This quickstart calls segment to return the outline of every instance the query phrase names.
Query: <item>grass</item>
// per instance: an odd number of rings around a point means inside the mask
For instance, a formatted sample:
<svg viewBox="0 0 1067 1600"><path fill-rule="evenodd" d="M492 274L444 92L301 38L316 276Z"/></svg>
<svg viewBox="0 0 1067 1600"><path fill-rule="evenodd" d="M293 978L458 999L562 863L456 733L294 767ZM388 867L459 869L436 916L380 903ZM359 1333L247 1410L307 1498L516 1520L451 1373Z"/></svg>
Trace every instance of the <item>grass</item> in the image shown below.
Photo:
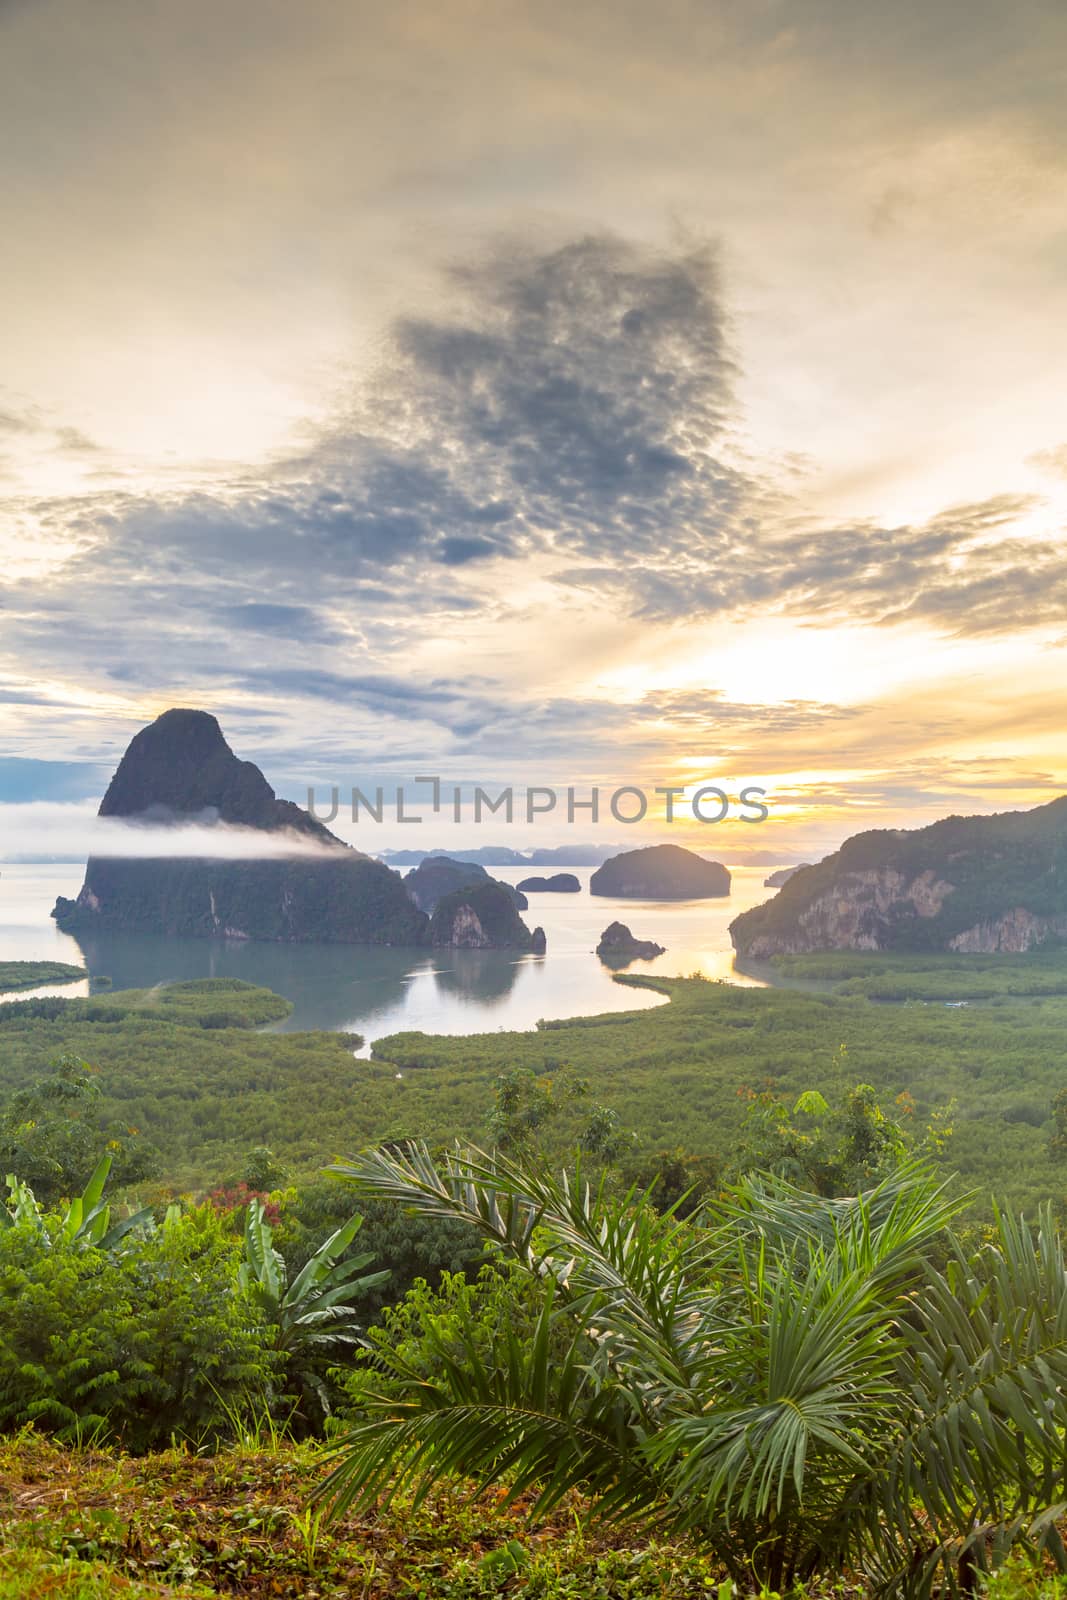
<svg viewBox="0 0 1067 1600"><path fill-rule="evenodd" d="M60 1560L29 1550L0 1551L0 1600L110 1600L113 1596L121 1600L200 1600L213 1592L200 1587L180 1586L126 1578L106 1563L80 1560L74 1557Z"/></svg>
<svg viewBox="0 0 1067 1600"><path fill-rule="evenodd" d="M84 968L64 963L45 961L32 962L28 961L0 962L0 993L8 993L50 985L66 984L82 980L88 976Z"/></svg>
<svg viewBox="0 0 1067 1600"><path fill-rule="evenodd" d="M506 1509L499 1494L471 1500L463 1484L450 1480L424 1505L399 1504L387 1513L347 1517L333 1526L307 1504L328 1466L322 1446L245 1447L208 1458L178 1449L136 1460L103 1450L66 1450L28 1431L0 1442L0 1600L202 1600L223 1594L237 1600L480 1600L503 1596L545 1600L735 1600L715 1557L691 1541L661 1541L634 1529L582 1529L577 1501L567 1503L545 1523L531 1527L521 1505ZM1066 1600L1065 1580L1015 1557L989 1581L988 1600ZM869 1600L868 1589L845 1574L809 1593L812 1600Z"/></svg>
<svg viewBox="0 0 1067 1600"><path fill-rule="evenodd" d="M385 1514L344 1519L332 1526L308 1508L308 1497L327 1469L320 1446L236 1450L212 1458L177 1451L135 1460L105 1451L66 1451L29 1432L0 1444L0 1600L90 1600L112 1593L140 1600L166 1595L183 1600L218 1594L265 1600L478 1600L484 1596L524 1594L546 1600L685 1600L715 1592L722 1575L712 1558L686 1542L665 1543L609 1529L595 1536L581 1530L572 1505L538 1528L527 1526L521 1508L507 1510L497 1496L470 1502L462 1484L446 1483L434 1500L416 1509L409 1502Z"/></svg>

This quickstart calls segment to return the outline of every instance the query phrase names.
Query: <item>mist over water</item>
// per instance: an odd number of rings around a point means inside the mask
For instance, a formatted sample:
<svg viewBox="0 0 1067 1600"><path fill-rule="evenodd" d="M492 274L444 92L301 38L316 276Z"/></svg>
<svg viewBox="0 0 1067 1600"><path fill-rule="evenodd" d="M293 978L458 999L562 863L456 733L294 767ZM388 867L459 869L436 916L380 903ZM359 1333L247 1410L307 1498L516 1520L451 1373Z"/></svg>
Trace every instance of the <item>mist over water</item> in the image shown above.
<svg viewBox="0 0 1067 1600"><path fill-rule="evenodd" d="M83 804L34 801L23 804L0 804L0 859L17 863L26 858L26 840L41 841L29 860L40 855L70 859L92 855L123 859L199 858L237 861L292 858L331 859L339 849L284 827L268 830L218 821L217 816L206 812L185 820L152 820L100 816Z"/></svg>
<svg viewBox="0 0 1067 1600"><path fill-rule="evenodd" d="M397 1031L416 1030L453 1034L533 1028L539 1020L645 1008L664 1003L659 995L617 984L594 953L601 932L613 920L623 920L637 936L665 944L667 952L654 962L634 962L626 971L668 976L694 973L743 984L760 984L766 977L737 971L727 929L734 916L773 894L762 886L768 867L735 869L729 898L681 902L638 901L589 896L587 884L593 868L574 868L583 888L580 894L531 893L525 922L545 928L549 948L544 958L505 951L429 950L97 934L63 935L48 915L58 895L76 896L84 874L81 865L5 865L0 872L0 960L54 960L87 966L92 978L110 977L115 989L212 976L238 978L271 988L293 1002L294 1009L281 1030L323 1029L358 1032L369 1041ZM530 874L530 867L493 868L493 875L513 885ZM88 991L85 983L36 991L74 996Z"/></svg>

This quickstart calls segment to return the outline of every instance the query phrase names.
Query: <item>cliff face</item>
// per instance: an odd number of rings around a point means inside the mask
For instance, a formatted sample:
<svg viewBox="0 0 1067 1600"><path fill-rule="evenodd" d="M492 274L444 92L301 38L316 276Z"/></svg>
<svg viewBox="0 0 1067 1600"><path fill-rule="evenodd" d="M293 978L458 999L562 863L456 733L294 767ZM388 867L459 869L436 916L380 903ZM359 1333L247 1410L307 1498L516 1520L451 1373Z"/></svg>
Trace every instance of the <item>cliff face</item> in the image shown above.
<svg viewBox="0 0 1067 1600"><path fill-rule="evenodd" d="M397 874L358 853L346 851L322 860L301 858L241 861L199 860L185 858L137 860L93 857L88 863L84 885L76 901L59 900L53 914L63 930L99 929L112 932L303 942L404 945L422 945L427 941L427 918L407 899Z"/></svg>
<svg viewBox="0 0 1067 1600"><path fill-rule="evenodd" d="M87 929L186 936L408 945L427 943L428 920L409 900L398 874L345 845L299 806L279 799L256 765L235 757L214 717L195 710L172 710L134 737L101 803L100 815L165 824L192 820L233 824L274 833L283 831L323 844L324 856L233 861L172 856L143 860L91 857L77 900L59 899L52 915L68 931Z"/></svg>
<svg viewBox="0 0 1067 1600"><path fill-rule="evenodd" d="M510 948L522 951L544 951L544 937L540 929L531 933L519 915L507 886L491 879L472 887L455 890L438 901L430 923L430 938L434 945L469 949Z"/></svg>
<svg viewBox="0 0 1067 1600"><path fill-rule="evenodd" d="M1036 810L985 817L952 817L915 832L880 830L853 836L839 851L815 865L796 870L775 898L742 914L730 925L731 938L739 953L757 958L827 949L892 950L1024 951L1052 939L1067 937L1067 800L1066 796Z"/></svg>
<svg viewBox="0 0 1067 1600"><path fill-rule="evenodd" d="M812 864L805 862L792 867L783 868L773 872L764 879L764 887L780 888L799 871Z"/></svg>
<svg viewBox="0 0 1067 1600"><path fill-rule="evenodd" d="M590 893L595 895L659 900L704 898L726 896L730 891L731 877L726 868L680 846L661 845L642 848L613 857L594 872L590 880Z"/></svg>

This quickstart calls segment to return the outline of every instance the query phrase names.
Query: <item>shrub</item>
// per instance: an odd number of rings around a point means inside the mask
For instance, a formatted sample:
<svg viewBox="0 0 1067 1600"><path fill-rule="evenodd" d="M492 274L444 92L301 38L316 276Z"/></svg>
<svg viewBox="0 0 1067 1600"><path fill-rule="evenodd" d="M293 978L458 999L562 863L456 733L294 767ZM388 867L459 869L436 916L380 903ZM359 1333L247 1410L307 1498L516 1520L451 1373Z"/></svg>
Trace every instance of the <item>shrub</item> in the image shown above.
<svg viewBox="0 0 1067 1600"><path fill-rule="evenodd" d="M231 1411L267 1393L274 1363L254 1308L236 1280L241 1247L207 1207L182 1216L173 1213L162 1228L134 1237L118 1252L87 1248L54 1229L50 1244L30 1221L0 1231L0 1431L32 1423L65 1439L110 1435L136 1453L164 1446L176 1435L199 1441L225 1437Z"/></svg>
<svg viewBox="0 0 1067 1600"><path fill-rule="evenodd" d="M293 1404L292 1422L300 1431L321 1429L332 1408L326 1376L330 1363L357 1346L361 1329L356 1304L362 1292L379 1284L388 1274L362 1272L374 1257L369 1253L351 1254L352 1244L362 1225L362 1217L352 1216L320 1245L291 1282L283 1255L273 1245L273 1231L260 1200L253 1198L247 1207L244 1230L244 1260L238 1270L239 1281L270 1328L272 1343L280 1361L285 1401Z"/></svg>
<svg viewBox="0 0 1067 1600"><path fill-rule="evenodd" d="M387 1305L396 1305L417 1281L422 1280L435 1289L445 1273L476 1273L483 1256L483 1242L477 1230L462 1220L425 1217L386 1203L371 1202L359 1207L364 1219L357 1244L361 1251L369 1251L387 1275L376 1287L361 1286L355 1302L365 1323L376 1319ZM290 1278L294 1278L326 1239L348 1220L355 1206L351 1194L336 1182L325 1179L286 1193L274 1243L284 1257ZM267 1221L276 1221L267 1210Z"/></svg>
<svg viewBox="0 0 1067 1600"><path fill-rule="evenodd" d="M409 1381L439 1381L450 1363L473 1355L488 1366L509 1335L524 1342L534 1338L544 1296L540 1286L508 1259L499 1257L484 1262L475 1276L444 1271L436 1288L418 1279L399 1304L385 1308L380 1324L368 1330L364 1349L356 1353L356 1364L341 1376L341 1385L349 1400L340 1415L354 1418L363 1408L365 1396L394 1388L398 1391Z"/></svg>

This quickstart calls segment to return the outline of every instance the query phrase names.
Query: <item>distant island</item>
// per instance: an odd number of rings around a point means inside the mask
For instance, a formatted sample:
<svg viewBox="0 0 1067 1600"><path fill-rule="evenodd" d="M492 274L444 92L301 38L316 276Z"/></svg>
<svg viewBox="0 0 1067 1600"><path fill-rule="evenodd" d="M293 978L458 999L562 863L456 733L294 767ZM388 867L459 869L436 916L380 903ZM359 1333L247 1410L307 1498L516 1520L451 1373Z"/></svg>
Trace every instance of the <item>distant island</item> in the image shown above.
<svg viewBox="0 0 1067 1600"><path fill-rule="evenodd" d="M597 865L618 853L622 847L618 844L579 844L551 847L544 847L523 851L504 846L484 846L471 849L394 849L381 851L378 858L395 867L417 865L427 859L445 856L455 861L472 862L488 867L575 866Z"/></svg>
<svg viewBox="0 0 1067 1600"><path fill-rule="evenodd" d="M641 848L618 855L603 864L590 878L590 893L602 896L663 900L682 900L728 896L732 879L727 868L680 846L666 844Z"/></svg>
<svg viewBox="0 0 1067 1600"><path fill-rule="evenodd" d="M652 941L639 939L634 936L628 926L619 921L614 921L602 933L596 952L603 963L615 969L626 966L637 960L653 960L666 951L664 947Z"/></svg>
<svg viewBox="0 0 1067 1600"><path fill-rule="evenodd" d="M548 877L533 876L521 881L518 886L519 891L527 893L580 893L581 885L579 879L571 873L559 873Z"/></svg>
<svg viewBox="0 0 1067 1600"><path fill-rule="evenodd" d="M812 863L802 863L795 866L781 868L771 873L764 881L764 887L778 888L782 887L798 872L808 867Z"/></svg>
<svg viewBox="0 0 1067 1600"><path fill-rule="evenodd" d="M984 816L951 816L919 830L874 830L857 834L819 863L797 869L774 898L739 915L729 928L737 953L758 958L834 949L903 951L1018 952L1067 939L1067 796L1035 809Z"/></svg>
<svg viewBox="0 0 1067 1600"><path fill-rule="evenodd" d="M236 825L293 839L293 856L236 860L169 856L146 859L94 856L88 861L83 887L75 900L61 897L52 911L58 925L66 932L98 929L131 933L278 941L423 946L431 944L430 918L411 898L400 875L379 861L351 848L295 803L279 799L257 766L235 757L214 716L196 709L176 709L166 712L132 739L99 808L100 816L165 826L191 822ZM321 856L296 853L310 843L321 847Z"/></svg>

